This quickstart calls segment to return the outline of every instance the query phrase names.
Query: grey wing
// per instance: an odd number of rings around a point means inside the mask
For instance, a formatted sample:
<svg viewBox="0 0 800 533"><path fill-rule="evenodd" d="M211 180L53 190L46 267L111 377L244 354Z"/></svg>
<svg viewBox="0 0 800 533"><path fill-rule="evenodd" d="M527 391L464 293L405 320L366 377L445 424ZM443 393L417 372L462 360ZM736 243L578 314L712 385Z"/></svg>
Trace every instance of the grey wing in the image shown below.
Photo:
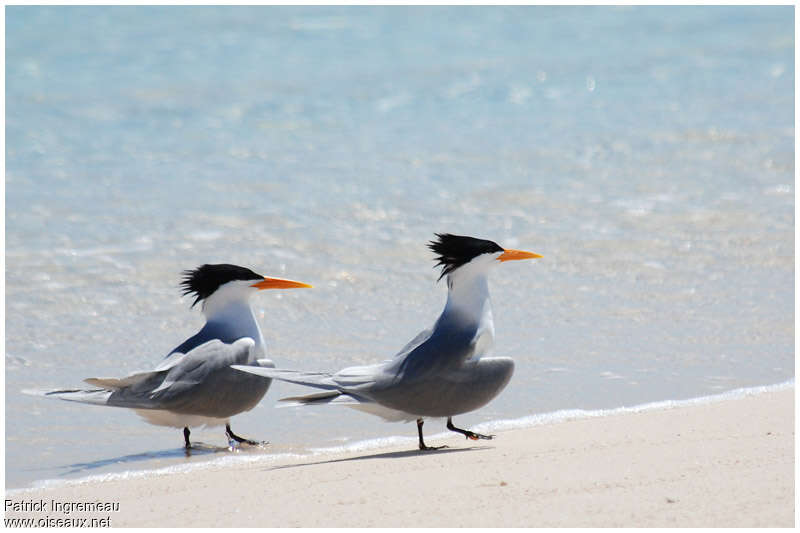
<svg viewBox="0 0 800 533"><path fill-rule="evenodd" d="M253 339L246 337L231 343L226 343L219 340L211 340L200 345L185 354L172 353L154 372L137 374L137 381L116 389L109 398L107 404L126 407L149 408L161 409L166 408L173 408L187 400L187 396L207 385L221 372L226 372L231 364L250 364L255 360L251 351L255 344ZM87 380L91 383L99 383Z"/></svg>
<svg viewBox="0 0 800 533"><path fill-rule="evenodd" d="M475 350L476 332L475 328L439 322L434 329L430 330L424 338L420 335L416 338L421 341L404 353L400 354L393 360L390 369L395 381L401 379L423 379L427 376L436 374L447 368L460 365L474 354Z"/></svg>
<svg viewBox="0 0 800 533"><path fill-rule="evenodd" d="M412 351L430 338L434 330L435 329L431 328L421 332L416 336L399 351L394 357L395 359L403 357Z"/></svg>
<svg viewBox="0 0 800 533"><path fill-rule="evenodd" d="M452 416L472 411L481 407L490 401L500 393L510 380L514 367L513 359L508 358L482 358L469 360L465 364L441 369L436 375L426 374L411 377L396 385L370 391L370 395L373 400L385 407L406 413L412 413L418 416L441 417Z"/></svg>
<svg viewBox="0 0 800 533"><path fill-rule="evenodd" d="M402 348L392 359L373 365L345 368L332 376L335 383L340 386L340 390L357 392L368 397L375 391L390 387L402 378L421 379L430 374L439 371L443 366L462 362L471 355L474 347L475 330L448 327L437 322L436 326L421 332Z"/></svg>

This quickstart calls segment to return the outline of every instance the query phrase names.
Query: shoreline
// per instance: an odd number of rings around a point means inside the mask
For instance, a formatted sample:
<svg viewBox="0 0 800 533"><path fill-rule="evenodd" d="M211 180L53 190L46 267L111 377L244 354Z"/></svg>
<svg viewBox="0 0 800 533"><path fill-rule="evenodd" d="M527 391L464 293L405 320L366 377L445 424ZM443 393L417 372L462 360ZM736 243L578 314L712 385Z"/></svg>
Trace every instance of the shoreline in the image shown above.
<svg viewBox="0 0 800 533"><path fill-rule="evenodd" d="M33 481L29 487L13 487L5 489L7 494L14 494L73 485L158 476L192 472L209 468L259 464L269 466L281 460L318 458L347 453L361 453L397 447L416 448L417 437L395 435L353 441L342 445L321 447L302 445L273 451L246 450L241 454L228 454L208 460L189 463L177 463L167 466L147 467L67 478L50 478ZM738 388L716 394L677 400L659 400L635 405L604 409L591 409L573 408L481 423L469 426L472 430L488 434L500 431L526 429L573 420L605 417L628 413L635 413L700 405L790 389L794 389L794 378L777 384ZM425 436L432 440L453 438L454 434L447 430ZM212 445L202 445L220 449Z"/></svg>
<svg viewBox="0 0 800 533"><path fill-rule="evenodd" d="M6 518L107 518L111 526L258 526L262 527L457 526L792 526L794 522L794 384L788 382L772 386L740 390L692 400L661 402L603 412L583 412L519 429L495 427L497 439L476 444L457 436L431 435L431 442L450 446L435 452L420 453L412 441L374 448L304 455L256 456L197 464L196 468L121 474L103 479L68 480L44 487L6 490L6 500L119 503L119 511L108 513L6 511Z"/></svg>

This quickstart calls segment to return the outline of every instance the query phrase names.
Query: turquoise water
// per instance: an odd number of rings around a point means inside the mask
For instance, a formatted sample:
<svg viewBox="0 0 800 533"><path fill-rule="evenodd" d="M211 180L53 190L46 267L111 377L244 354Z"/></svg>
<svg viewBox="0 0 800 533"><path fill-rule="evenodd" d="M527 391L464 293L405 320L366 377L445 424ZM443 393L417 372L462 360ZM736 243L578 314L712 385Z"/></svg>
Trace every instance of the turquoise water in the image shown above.
<svg viewBox="0 0 800 533"><path fill-rule="evenodd" d="M181 270L209 262L229 262L314 284L315 290L260 294L254 301L271 357L281 367L326 370L388 358L437 317L446 297L425 244L436 232L466 233L542 254L541 260L502 265L491 278L496 334L495 354L515 357L517 370L505 392L487 407L456 420L465 426L568 409L600 409L693 397L786 381L794 376L794 13L793 7L281 8L8 7L6 11L6 486L207 460L225 451L184 458L180 432L146 425L132 413L23 396L21 389L78 386L85 377L121 375L149 368L202 324L201 314L177 290ZM389 424L355 411L273 409L276 399L304 389L276 383L257 408L232 420L237 433L272 442L262 453L294 451L416 432L411 425ZM222 432L209 430L196 433L206 444L224 445ZM432 434L443 429L438 421L428 422Z"/></svg>

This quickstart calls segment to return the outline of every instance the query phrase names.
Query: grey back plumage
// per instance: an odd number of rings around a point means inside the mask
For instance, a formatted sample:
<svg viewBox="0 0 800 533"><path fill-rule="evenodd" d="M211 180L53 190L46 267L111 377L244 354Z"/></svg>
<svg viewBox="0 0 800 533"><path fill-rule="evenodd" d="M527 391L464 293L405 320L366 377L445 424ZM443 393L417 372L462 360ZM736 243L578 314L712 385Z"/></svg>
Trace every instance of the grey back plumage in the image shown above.
<svg viewBox="0 0 800 533"><path fill-rule="evenodd" d="M166 357L167 358L177 352L185 354L205 343L211 340L217 339L227 344L231 344L241 338L241 331L232 324L224 322L209 321L194 335L172 350Z"/></svg>
<svg viewBox="0 0 800 533"><path fill-rule="evenodd" d="M422 341L394 358L395 363L387 370L394 375L392 384L424 380L431 376L436 375L450 368L456 368L469 358L474 355L476 328L472 325L460 323L442 315L437 322L432 330L426 331Z"/></svg>

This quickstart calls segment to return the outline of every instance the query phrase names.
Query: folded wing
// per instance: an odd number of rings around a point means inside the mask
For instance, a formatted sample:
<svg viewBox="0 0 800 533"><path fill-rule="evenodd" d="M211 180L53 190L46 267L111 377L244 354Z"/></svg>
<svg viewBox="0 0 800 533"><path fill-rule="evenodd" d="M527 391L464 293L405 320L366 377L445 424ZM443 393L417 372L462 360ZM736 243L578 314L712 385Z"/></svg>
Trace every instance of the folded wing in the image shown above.
<svg viewBox="0 0 800 533"><path fill-rule="evenodd" d="M207 378L210 373L224 369L234 364L247 363L250 357L250 350L256 345L253 339L245 337L229 344L216 339L204 343L184 354L175 351L166 358L152 371L135 373L123 378L88 378L84 382L99 388L86 390L76 389L48 391L39 393L40 395L84 403L142 409L165 409ZM263 359L255 363L259 365L272 363L269 360ZM248 368L261 368L261 365Z"/></svg>

